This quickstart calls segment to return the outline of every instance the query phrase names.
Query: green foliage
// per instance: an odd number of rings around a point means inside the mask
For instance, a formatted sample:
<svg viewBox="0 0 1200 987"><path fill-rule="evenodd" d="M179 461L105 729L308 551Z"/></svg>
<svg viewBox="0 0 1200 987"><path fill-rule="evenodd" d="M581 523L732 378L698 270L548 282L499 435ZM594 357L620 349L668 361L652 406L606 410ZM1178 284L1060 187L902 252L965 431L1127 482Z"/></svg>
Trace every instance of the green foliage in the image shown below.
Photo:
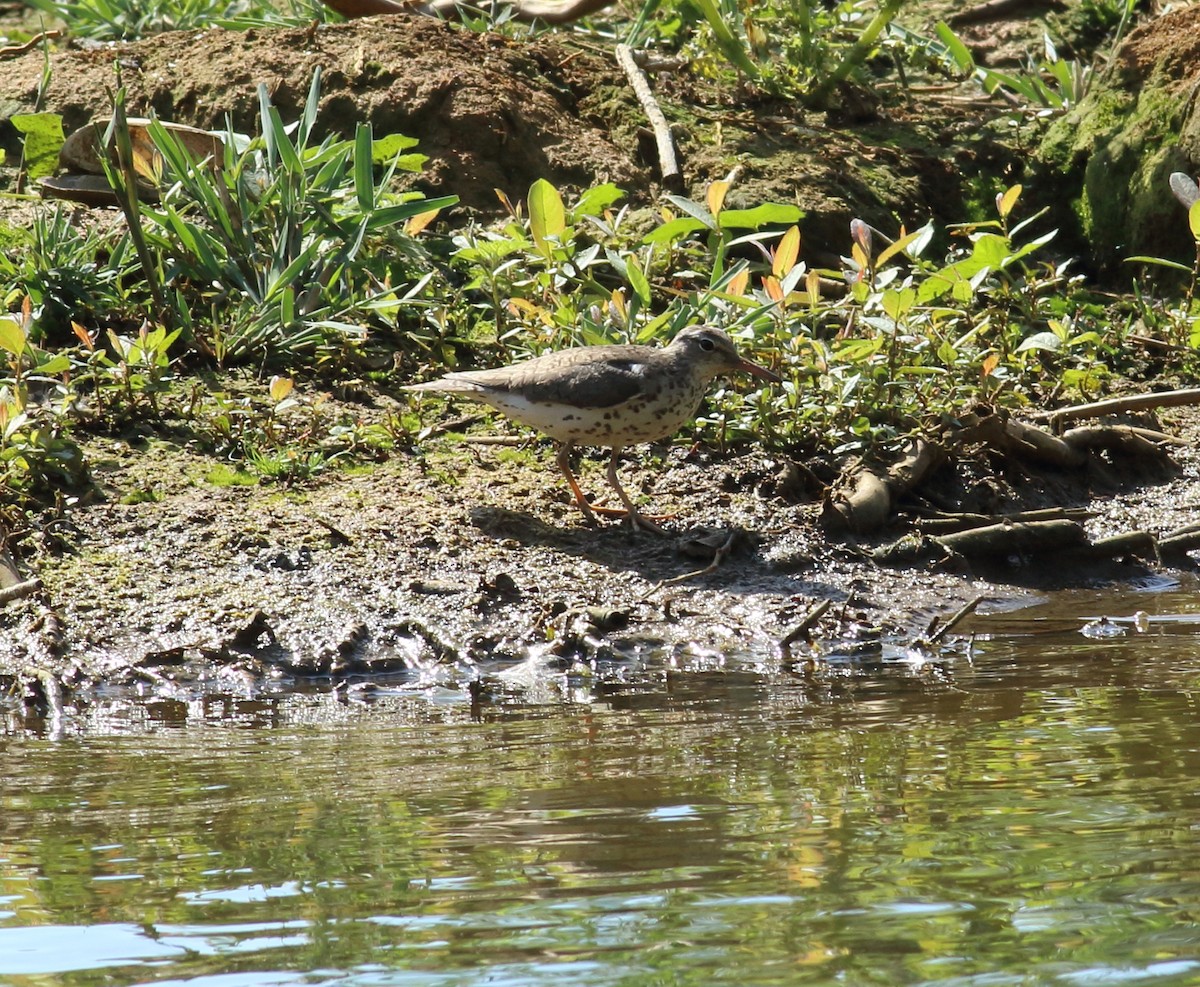
<svg viewBox="0 0 1200 987"><path fill-rule="evenodd" d="M1098 312L1080 309L1067 300L1075 283L1064 266L1033 264L1054 233L1028 234L1040 214L1013 223L1021 189L1017 185L996 197L997 219L949 230L960 242L944 259L928 256L937 237L932 224L889 239L859 220L855 224L843 271L812 271L799 257L798 209L777 204L736 211L722 208L728 183L715 182L701 203L672 195L653 228L633 234L609 187L585 193L574 207L543 182L531 190L528 222L516 210L499 228L462 236L452 264L466 276L462 302L490 315L510 359L576 343L667 338L682 325L705 320L729 327L744 350L791 375L784 387L716 391L700 429L718 442L753 435L782 446L826 445L844 452L899 440L928 421L978 401L1019 404L1040 387L1093 394L1106 375L1104 360L1115 345ZM584 200L599 206L594 216L580 210ZM847 288L825 297L838 281Z"/></svg>
<svg viewBox="0 0 1200 987"><path fill-rule="evenodd" d="M172 319L220 362L315 351L339 352L365 338L362 315L415 302L423 284L419 269L425 258L419 243L401 228L404 221L454 204L455 196L426 200L418 194L388 191L395 170L419 167L421 156L398 153L412 142L392 139L396 151L378 183L372 169L376 148L368 125L360 124L354 140L314 139L320 77L316 72L299 122L291 133L260 86L260 134L249 142L232 132L225 134L223 162L196 162L171 132L154 122L149 129L171 184L159 208L144 207L146 236L171 297ZM410 282L408 293L380 285Z"/></svg>
<svg viewBox="0 0 1200 987"><path fill-rule="evenodd" d="M138 38L168 30L199 30L215 26L233 30L267 27L299 26L329 20L329 8L316 0L289 0L279 5L260 0L243 0L234 4L224 0L151 0L147 3L128 0L28 0L27 5L67 25L73 36L106 41Z"/></svg>
<svg viewBox="0 0 1200 987"><path fill-rule="evenodd" d="M301 393L291 377L274 376L265 389L256 383L247 394L235 395L225 392L206 392L196 396L187 415L199 443L207 451L229 463L241 464L242 469L223 482L242 483L248 475L265 482L303 482L334 466L376 459L410 438L405 428L394 421L367 425L330 408L319 392Z"/></svg>
<svg viewBox="0 0 1200 987"><path fill-rule="evenodd" d="M1079 103L1089 88L1093 74L1091 66L1080 62L1061 59L1049 34L1043 36L1044 57L1037 60L1030 58L1024 70L1019 72L1003 72L977 64L969 49L944 22L936 24L936 33L942 47L930 46L932 50L947 58L960 73L976 75L985 92L992 94L1002 89L1019 97L1030 107L1040 107L1047 111L1063 111Z"/></svg>
<svg viewBox="0 0 1200 987"><path fill-rule="evenodd" d="M796 98L812 109L826 107L836 86L860 70L867 60L883 47L896 42L886 33L905 0L843 0L833 3L804 0L747 5L731 0L686 0L703 17L704 29L698 32L694 54L714 75L718 70L713 51L741 76L777 95Z"/></svg>
<svg viewBox="0 0 1200 987"><path fill-rule="evenodd" d="M90 322L99 312L110 318L119 315L130 307L126 291L142 282L127 240L115 232L103 232L94 226L79 227L69 213L57 206L52 210L35 213L32 230L14 241L12 249L0 251L0 277L14 288L15 298L31 298L33 320L30 330L33 340L45 344L61 344L71 338L70 321Z"/></svg>
<svg viewBox="0 0 1200 987"><path fill-rule="evenodd" d="M27 300L20 314L0 315L0 500L9 500L42 494L61 486L74 487L85 477L82 455L76 443L65 434L66 417L73 395L64 379L71 363L65 354L54 354L40 348L33 342L31 306Z"/></svg>

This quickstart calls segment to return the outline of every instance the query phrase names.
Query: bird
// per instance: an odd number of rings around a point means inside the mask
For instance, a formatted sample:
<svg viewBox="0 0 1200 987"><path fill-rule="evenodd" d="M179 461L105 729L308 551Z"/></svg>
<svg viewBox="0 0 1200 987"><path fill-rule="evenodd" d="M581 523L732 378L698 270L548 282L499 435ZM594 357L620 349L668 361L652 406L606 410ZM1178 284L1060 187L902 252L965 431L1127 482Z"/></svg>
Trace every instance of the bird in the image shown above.
<svg viewBox="0 0 1200 987"><path fill-rule="evenodd" d="M500 368L449 373L437 379L404 387L407 391L449 394L490 406L514 421L543 433L559 444L555 462L566 479L578 507L588 522L597 523L596 512L625 517L634 528L663 533L658 524L639 512L620 483L617 473L618 459L625 446L657 441L675 433L695 415L712 378L742 371L774 384L782 379L771 370L740 356L730 336L714 326L699 325L682 328L666 347L624 344L589 345L563 349ZM601 508L588 503L570 466L570 455L577 444L612 448L606 477L625 510Z"/></svg>

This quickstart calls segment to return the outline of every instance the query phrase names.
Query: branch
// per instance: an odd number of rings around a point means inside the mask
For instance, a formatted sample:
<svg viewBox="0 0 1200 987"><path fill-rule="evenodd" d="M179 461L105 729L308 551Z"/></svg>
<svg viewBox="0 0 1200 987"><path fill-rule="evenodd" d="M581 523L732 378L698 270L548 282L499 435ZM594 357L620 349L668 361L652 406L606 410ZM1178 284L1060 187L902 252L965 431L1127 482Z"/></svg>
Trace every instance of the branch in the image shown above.
<svg viewBox="0 0 1200 987"><path fill-rule="evenodd" d="M669 125L651 90L648 80L637 64L631 48L625 44L617 44L616 49L616 58L626 75L652 127L656 140L663 188L668 192L679 193L684 192L684 182L680 171Z"/></svg>
<svg viewBox="0 0 1200 987"><path fill-rule="evenodd" d="M1033 417L1039 420L1049 420L1055 423L1073 419L1100 417L1104 415L1119 414L1168 407L1200 404L1200 389L1184 389L1171 391L1146 393L1121 397L1039 413Z"/></svg>

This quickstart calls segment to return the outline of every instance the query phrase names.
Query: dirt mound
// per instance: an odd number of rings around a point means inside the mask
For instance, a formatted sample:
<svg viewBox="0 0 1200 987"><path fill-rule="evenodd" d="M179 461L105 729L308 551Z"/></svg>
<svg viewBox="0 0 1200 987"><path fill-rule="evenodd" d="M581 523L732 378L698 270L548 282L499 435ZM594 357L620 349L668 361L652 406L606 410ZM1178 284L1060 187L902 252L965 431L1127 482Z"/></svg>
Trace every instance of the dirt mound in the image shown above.
<svg viewBox="0 0 1200 987"><path fill-rule="evenodd" d="M238 131L256 132L258 112L257 85L264 82L285 121L296 118L306 98L315 68L324 74L318 130L350 136L359 121L370 121L376 136L397 132L419 139L418 150L432 157L421 183L431 191L457 193L467 207L495 210L497 188L518 199L538 177L562 186L585 186L609 180L632 192L645 187L650 177L607 134L600 119L590 119L587 104L598 87L625 85L616 67L597 55L567 48L551 39L515 42L496 35L472 33L429 18L396 16L365 19L311 30L170 32L141 42L59 52L50 58L51 78L41 108L62 114L68 131L110 113L109 91L117 85L117 66L128 93L128 111L210 129L224 127L227 114ZM18 101L8 112L33 111L44 66L43 54L37 51L0 65L0 90Z"/></svg>

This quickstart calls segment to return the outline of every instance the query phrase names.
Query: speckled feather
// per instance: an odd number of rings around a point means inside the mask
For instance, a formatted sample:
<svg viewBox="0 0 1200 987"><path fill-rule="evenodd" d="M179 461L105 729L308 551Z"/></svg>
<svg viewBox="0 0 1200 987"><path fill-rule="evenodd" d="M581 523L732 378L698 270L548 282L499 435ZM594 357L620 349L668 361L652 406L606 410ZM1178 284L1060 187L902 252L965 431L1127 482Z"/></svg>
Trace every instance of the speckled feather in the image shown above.
<svg viewBox="0 0 1200 987"><path fill-rule="evenodd" d="M581 347L558 351L503 368L451 373L442 378L408 389L451 393L491 406L516 421L541 431L557 440L605 446L624 445L657 440L675 432L694 415L710 380L721 374L743 370L771 379L774 375L739 357L731 340L723 332L707 327L693 327L682 330L667 347L616 345Z"/></svg>
<svg viewBox="0 0 1200 987"><path fill-rule="evenodd" d="M548 354L504 368L451 373L435 381L409 386L407 390L449 393L488 405L514 420L545 433L560 444L556 460L583 515L594 522L596 512L612 513L611 509L591 506L581 489L568 461L575 443L612 447L607 478L623 505L623 513L634 527L662 532L652 520L641 515L621 485L617 475L618 459L623 446L666 438L693 417L711 379L721 374L742 371L776 383L780 379L773 372L740 357L728 335L714 328L701 326L682 329L667 347L612 345L573 348Z"/></svg>

